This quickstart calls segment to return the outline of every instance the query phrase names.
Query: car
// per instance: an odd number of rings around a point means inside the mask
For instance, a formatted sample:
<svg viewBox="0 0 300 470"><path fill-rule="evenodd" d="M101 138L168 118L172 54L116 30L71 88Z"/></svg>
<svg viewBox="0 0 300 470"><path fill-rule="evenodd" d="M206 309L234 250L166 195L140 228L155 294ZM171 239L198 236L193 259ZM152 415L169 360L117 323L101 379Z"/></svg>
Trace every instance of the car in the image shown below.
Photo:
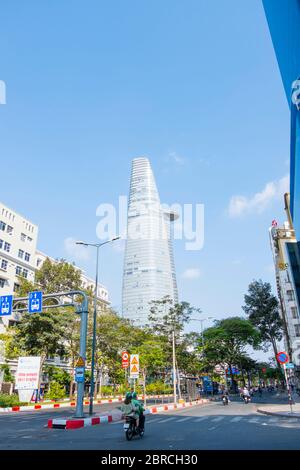
<svg viewBox="0 0 300 470"><path fill-rule="evenodd" d="M2 302L2 314L9 314L10 308L9 304L8 302L4 302L3 304Z"/></svg>
<svg viewBox="0 0 300 470"><path fill-rule="evenodd" d="M40 303L38 299L33 299L31 303L31 310L34 311L34 310L38 311L40 308Z"/></svg>

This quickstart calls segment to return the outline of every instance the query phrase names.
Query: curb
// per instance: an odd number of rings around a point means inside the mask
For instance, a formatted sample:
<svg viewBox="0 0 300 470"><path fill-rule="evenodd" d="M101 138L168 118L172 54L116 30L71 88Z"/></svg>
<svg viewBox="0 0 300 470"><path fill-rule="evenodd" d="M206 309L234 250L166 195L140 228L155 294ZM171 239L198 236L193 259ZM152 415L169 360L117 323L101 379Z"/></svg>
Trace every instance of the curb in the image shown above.
<svg viewBox="0 0 300 470"><path fill-rule="evenodd" d="M300 419L300 414L297 415L299 416L292 414L285 414L282 412L272 412L259 409L257 409L257 412L261 414L273 416L279 417L283 417L291 419Z"/></svg>
<svg viewBox="0 0 300 470"><path fill-rule="evenodd" d="M76 401L72 401L74 402L62 403L43 404L39 404L32 406L26 406L28 405L21 406L17 406L4 408L0 408L0 413L18 412L25 411L37 411L37 410L62 408L75 407L76 405ZM102 399L94 400L94 404L104 404L122 402L125 398L120 396L121 397L110 399ZM148 396L147 395L147 399L158 398L163 397L159 395L150 396L152 395ZM89 405L89 400L84 401L84 405ZM143 395L140 399L144 399Z"/></svg>
<svg viewBox="0 0 300 470"><path fill-rule="evenodd" d="M107 416L100 416L92 418L72 419L49 419L47 427L50 429L76 429L88 426L101 424L108 423L115 421L120 421L120 417L115 418L112 414ZM170 411L176 409L194 406L201 404L205 404L210 403L210 400L203 399L197 401L178 404L168 405L153 407L146 409L144 414L154 414L163 411Z"/></svg>

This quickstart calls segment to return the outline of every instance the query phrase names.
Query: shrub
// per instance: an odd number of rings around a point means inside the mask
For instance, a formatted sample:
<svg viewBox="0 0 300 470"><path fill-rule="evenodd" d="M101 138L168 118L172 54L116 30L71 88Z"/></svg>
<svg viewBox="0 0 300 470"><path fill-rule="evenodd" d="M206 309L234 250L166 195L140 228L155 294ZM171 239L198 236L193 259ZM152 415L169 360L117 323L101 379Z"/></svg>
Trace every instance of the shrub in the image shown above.
<svg viewBox="0 0 300 470"><path fill-rule="evenodd" d="M0 407L10 407L17 406L26 405L27 403L20 402L17 394L13 394L11 395L4 393L0 393Z"/></svg>
<svg viewBox="0 0 300 470"><path fill-rule="evenodd" d="M167 394L172 393L172 387L168 386L170 385L164 385L166 384L162 381L157 381L146 385L146 393L149 394Z"/></svg>
<svg viewBox="0 0 300 470"><path fill-rule="evenodd" d="M64 387L58 383L56 382L51 382L50 386L50 390L47 393L45 397L46 399L57 400L62 399L66 397L66 391Z"/></svg>

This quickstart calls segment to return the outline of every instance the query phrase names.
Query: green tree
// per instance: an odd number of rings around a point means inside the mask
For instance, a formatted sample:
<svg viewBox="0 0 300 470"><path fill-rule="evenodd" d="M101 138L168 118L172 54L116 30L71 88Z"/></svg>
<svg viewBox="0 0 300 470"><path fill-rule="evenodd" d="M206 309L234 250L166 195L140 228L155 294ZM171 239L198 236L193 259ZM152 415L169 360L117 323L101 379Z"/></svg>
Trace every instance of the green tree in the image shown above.
<svg viewBox="0 0 300 470"><path fill-rule="evenodd" d="M232 368L238 365L239 363L246 354L246 347L251 346L257 349L260 343L260 335L250 321L240 317L230 317L219 321L215 321L215 326L205 330L203 335L204 339L203 358L205 366L212 367L219 364L222 365L224 369L228 367L234 390L236 388L236 383L235 378L232 372ZM199 345L201 351L203 346Z"/></svg>
<svg viewBox="0 0 300 470"><path fill-rule="evenodd" d="M14 329L14 333L9 340L9 347L10 351L16 350L20 353L42 356L42 367L47 357L53 356L63 356L75 354L75 346L78 335L78 318L75 313L68 308L54 308L45 310L41 313L30 314L26 313L22 314L21 320ZM72 265L63 260L56 262L52 262L47 258L41 268L36 274L35 283L33 284L20 277L20 286L18 292L18 296L27 296L29 292L36 290L42 290L44 294L69 291L81 289L80 271ZM47 300L48 305L55 304L53 300ZM74 329L74 335L71 334Z"/></svg>
<svg viewBox="0 0 300 470"><path fill-rule="evenodd" d="M265 347L272 343L275 358L278 352L276 341L281 341L283 336L283 323L280 317L279 310L279 304L277 298L271 293L271 286L269 283L265 283L261 280L257 281L253 281L248 288L248 293L244 297L245 304L242 308L248 316L251 323L257 328L260 333L262 341L265 343Z"/></svg>

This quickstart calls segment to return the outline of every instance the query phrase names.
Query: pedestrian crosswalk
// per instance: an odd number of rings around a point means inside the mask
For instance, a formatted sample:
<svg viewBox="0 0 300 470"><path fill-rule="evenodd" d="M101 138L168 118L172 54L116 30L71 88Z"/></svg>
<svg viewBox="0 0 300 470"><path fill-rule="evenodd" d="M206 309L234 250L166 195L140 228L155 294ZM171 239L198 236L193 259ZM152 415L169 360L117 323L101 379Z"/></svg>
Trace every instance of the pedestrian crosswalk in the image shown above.
<svg viewBox="0 0 300 470"><path fill-rule="evenodd" d="M157 424L158 425L162 425L170 423L171 425L180 424L187 426L190 424L197 424L209 428L210 423L220 426L224 425L249 424L249 425L266 426L291 427L300 430L300 419L295 419L265 415L260 414L260 415L247 414L243 415L230 415L226 414L222 415L209 415L199 416L191 415L187 416L182 414L181 414L171 416L165 415L149 415L146 417L147 425ZM122 421L118 421L111 424L120 424Z"/></svg>
<svg viewBox="0 0 300 470"><path fill-rule="evenodd" d="M197 416L185 416L180 415L171 417L163 416L147 416L147 425L156 424L167 424L168 422L172 422L172 424L181 424L188 425L193 423L201 425L209 426L209 422L221 425L224 424L243 424L249 423L250 425L277 426L282 426L286 427L288 425L300 430L300 419L298 420L280 417L273 417L265 415L254 416L252 415L240 415L236 416L228 415L221 415L217 416L213 415Z"/></svg>

